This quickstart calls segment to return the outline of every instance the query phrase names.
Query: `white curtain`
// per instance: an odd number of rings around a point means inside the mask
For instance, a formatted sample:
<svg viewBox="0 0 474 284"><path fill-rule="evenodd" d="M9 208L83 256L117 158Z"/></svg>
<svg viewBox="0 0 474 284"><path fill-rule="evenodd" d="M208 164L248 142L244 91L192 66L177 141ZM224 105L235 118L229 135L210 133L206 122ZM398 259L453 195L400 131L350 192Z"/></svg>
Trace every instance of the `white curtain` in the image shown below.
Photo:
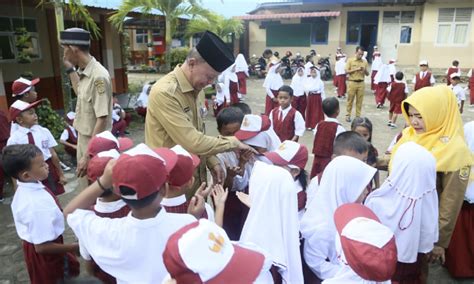
<svg viewBox="0 0 474 284"><path fill-rule="evenodd" d="M466 37L468 29L468 24L456 24L455 27L453 44L464 44L466 41Z"/></svg>
<svg viewBox="0 0 474 284"><path fill-rule="evenodd" d="M450 24L440 24L438 27L438 32L437 43L440 44L444 44L448 43L451 26Z"/></svg>

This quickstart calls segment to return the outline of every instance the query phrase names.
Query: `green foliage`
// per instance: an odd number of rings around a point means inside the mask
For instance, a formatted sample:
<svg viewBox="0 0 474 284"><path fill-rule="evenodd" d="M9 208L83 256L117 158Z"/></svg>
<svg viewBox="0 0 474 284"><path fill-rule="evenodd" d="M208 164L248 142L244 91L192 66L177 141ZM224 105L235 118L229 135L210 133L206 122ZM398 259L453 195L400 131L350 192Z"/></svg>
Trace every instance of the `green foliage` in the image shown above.
<svg viewBox="0 0 474 284"><path fill-rule="evenodd" d="M189 52L189 48L179 47L181 48L175 48L171 50L170 55L170 60L171 68L174 68L176 65L184 63L185 60L187 55Z"/></svg>
<svg viewBox="0 0 474 284"><path fill-rule="evenodd" d="M129 83L128 86L128 92L131 94L135 94L140 93L143 86L142 85L142 84L135 82L133 83Z"/></svg>
<svg viewBox="0 0 474 284"><path fill-rule="evenodd" d="M20 63L31 63L31 58L30 54L27 49L30 42L31 37L26 28L22 27L21 28L17 28L15 31L16 42L16 46L18 54L17 57L17 62Z"/></svg>
<svg viewBox="0 0 474 284"><path fill-rule="evenodd" d="M36 112L38 116L39 124L43 127L48 128L51 132L55 139L59 139L60 136L65 127L66 123L62 117L52 109L50 101L46 98L41 105L36 108Z"/></svg>
<svg viewBox="0 0 474 284"><path fill-rule="evenodd" d="M189 21L186 30L186 36L189 37L197 33L201 33L207 30L209 30L215 33L222 38L226 39L229 34L233 34L237 36L241 35L245 31L241 20L230 18L226 18L221 15L215 13L210 11L209 11L197 16Z"/></svg>

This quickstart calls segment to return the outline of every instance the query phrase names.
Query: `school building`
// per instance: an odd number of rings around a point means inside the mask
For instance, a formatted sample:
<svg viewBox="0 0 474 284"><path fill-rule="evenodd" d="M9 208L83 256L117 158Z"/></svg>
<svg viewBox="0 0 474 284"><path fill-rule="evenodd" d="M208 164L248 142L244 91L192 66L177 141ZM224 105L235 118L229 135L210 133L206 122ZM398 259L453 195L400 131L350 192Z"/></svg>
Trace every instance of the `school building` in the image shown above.
<svg viewBox="0 0 474 284"><path fill-rule="evenodd" d="M36 87L39 97L49 99L54 109L63 109L64 103L61 82L61 72L62 58L57 33L54 7L48 4L43 7L35 7L39 4L37 0L24 0L20 1L14 0L1 0L0 5L0 109L6 110L13 101L11 94L11 85L21 74L30 73L35 77L39 77L40 81ZM107 68L112 79L114 92L121 93L126 92L128 88L128 83L122 55L122 36L107 20L109 13L113 12L114 7L107 7L104 3L97 1L82 1L101 30L101 37L91 41L91 54ZM18 47L18 28L26 28L31 40L27 44L28 52L31 58L31 63L21 63L21 52ZM82 27L82 22L73 21L70 14L64 9L64 24L65 28L77 26Z"/></svg>
<svg viewBox="0 0 474 284"><path fill-rule="evenodd" d="M431 68L448 68L454 59L459 59L461 68L471 68L474 64L474 57L473 0L452 0L448 1L434 0L311 0L274 0L272 1L260 1L259 5L247 15L237 17L245 21L246 32L240 39L240 44L235 46L248 56L261 55L264 49L269 48L282 54L288 50L306 55L314 48L321 56L334 55L337 47L341 47L349 57L353 55L357 45L363 46L369 53L369 60L375 44L379 47L384 63L393 58L402 66L416 66L420 60L425 59L429 61Z"/></svg>

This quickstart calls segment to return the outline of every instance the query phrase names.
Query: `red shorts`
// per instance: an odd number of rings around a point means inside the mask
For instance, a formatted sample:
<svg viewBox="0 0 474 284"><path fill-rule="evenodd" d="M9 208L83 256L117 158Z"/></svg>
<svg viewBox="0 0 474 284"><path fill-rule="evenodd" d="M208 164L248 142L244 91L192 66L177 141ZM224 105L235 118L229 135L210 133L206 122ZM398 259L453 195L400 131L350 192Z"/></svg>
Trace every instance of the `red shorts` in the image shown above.
<svg viewBox="0 0 474 284"><path fill-rule="evenodd" d="M390 102L390 107L389 112L391 113L400 114L402 113L401 108L401 102Z"/></svg>

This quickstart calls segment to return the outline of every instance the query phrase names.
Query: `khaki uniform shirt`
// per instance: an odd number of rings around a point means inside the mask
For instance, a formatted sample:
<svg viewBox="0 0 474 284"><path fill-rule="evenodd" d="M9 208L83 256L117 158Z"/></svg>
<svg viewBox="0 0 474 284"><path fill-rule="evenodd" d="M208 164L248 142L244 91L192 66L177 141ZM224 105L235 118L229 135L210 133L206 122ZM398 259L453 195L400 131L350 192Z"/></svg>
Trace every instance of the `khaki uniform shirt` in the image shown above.
<svg viewBox="0 0 474 284"><path fill-rule="evenodd" d="M362 59L358 60L357 58L353 57L349 59L348 60L345 67L346 73L350 70L359 69L357 68L364 67L366 71L367 70L368 70L368 62ZM362 82L365 78L365 71L357 71L352 73L348 74L348 80L351 81L358 81L362 80Z"/></svg>
<svg viewBox="0 0 474 284"><path fill-rule="evenodd" d="M205 174L206 156L208 167L212 168L219 163L217 159L214 155L218 153L229 151L237 147L239 142L235 137L216 137L206 136L203 132L203 121L201 117L199 107L199 98L203 91L194 89L185 76L179 65L173 71L169 73L154 84L150 92L145 125L145 143L152 148L159 147L172 147L178 144L188 151L197 155L201 156L201 160L200 175L201 181L205 181Z"/></svg>
<svg viewBox="0 0 474 284"><path fill-rule="evenodd" d="M78 94L77 93L76 116L73 125L80 135L91 136L93 132L98 117L107 117L107 122L106 129L111 131L112 125L112 87L110 75L106 69L93 57L84 69L77 72L80 78L77 88Z"/></svg>

